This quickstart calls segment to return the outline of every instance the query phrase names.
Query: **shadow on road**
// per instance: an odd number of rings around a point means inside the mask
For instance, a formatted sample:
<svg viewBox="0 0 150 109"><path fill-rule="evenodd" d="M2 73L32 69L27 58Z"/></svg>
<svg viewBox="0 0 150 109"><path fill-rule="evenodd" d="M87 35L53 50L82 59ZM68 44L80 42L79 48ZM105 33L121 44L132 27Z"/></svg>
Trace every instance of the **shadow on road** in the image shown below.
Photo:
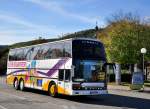
<svg viewBox="0 0 150 109"><path fill-rule="evenodd" d="M82 96L80 97L81 96L77 97L64 97L61 99L66 99L77 102L89 104L101 105L106 106L122 107L132 108L139 109L150 109L150 100L146 99L131 97L116 95L110 94L108 95L97 96L91 97L86 97Z"/></svg>
<svg viewBox="0 0 150 109"><path fill-rule="evenodd" d="M67 100L80 103L88 104L97 105L108 106L119 107L123 107L123 109L129 108L142 109L150 109L150 100L146 99L133 97L125 96L110 94L106 95L96 96L67 96L59 95L57 99ZM43 95L48 96L46 92L37 90L26 89L26 91L28 91L34 93L42 94Z"/></svg>

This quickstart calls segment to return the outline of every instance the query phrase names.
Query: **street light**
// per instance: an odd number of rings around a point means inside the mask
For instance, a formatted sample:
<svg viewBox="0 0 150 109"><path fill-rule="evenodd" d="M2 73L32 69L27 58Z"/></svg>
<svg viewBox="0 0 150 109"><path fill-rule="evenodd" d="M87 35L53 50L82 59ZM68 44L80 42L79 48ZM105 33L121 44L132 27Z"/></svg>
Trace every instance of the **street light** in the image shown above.
<svg viewBox="0 0 150 109"><path fill-rule="evenodd" d="M143 75L144 73L144 53L145 55L147 51L146 48L141 48L141 52L143 55Z"/></svg>

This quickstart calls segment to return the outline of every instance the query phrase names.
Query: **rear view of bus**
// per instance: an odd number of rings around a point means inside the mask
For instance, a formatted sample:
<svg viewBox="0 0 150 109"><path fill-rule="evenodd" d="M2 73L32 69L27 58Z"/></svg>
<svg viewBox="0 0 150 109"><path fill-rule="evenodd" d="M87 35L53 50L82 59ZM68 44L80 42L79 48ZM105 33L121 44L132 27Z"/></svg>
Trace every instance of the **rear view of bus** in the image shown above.
<svg viewBox="0 0 150 109"><path fill-rule="evenodd" d="M74 71L73 69L72 86L72 94L75 95L92 95L107 94L107 90L106 75L106 65L105 67L106 61L105 52L104 47L102 43L96 40L73 40L72 45L72 59L73 65Z"/></svg>

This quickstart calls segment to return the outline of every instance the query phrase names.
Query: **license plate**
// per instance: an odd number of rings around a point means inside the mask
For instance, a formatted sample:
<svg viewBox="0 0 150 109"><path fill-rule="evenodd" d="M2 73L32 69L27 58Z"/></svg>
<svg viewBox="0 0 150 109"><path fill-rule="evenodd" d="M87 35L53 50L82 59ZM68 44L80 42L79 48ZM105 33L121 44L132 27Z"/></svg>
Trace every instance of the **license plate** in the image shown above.
<svg viewBox="0 0 150 109"><path fill-rule="evenodd" d="M90 94L98 94L98 92L96 91L91 91Z"/></svg>

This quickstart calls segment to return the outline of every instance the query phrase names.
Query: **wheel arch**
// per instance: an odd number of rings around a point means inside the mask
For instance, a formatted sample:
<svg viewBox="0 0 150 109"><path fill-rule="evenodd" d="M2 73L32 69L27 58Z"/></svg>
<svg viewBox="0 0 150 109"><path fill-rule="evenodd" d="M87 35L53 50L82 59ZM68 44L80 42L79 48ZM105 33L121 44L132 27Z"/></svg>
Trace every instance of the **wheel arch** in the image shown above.
<svg viewBox="0 0 150 109"><path fill-rule="evenodd" d="M55 80L54 82L53 80L49 82L48 88L51 86L49 85L55 84L57 87L57 83L56 85Z"/></svg>
<svg viewBox="0 0 150 109"><path fill-rule="evenodd" d="M24 79L22 77L19 79L19 85L22 79L24 82Z"/></svg>
<svg viewBox="0 0 150 109"><path fill-rule="evenodd" d="M58 90L56 82L52 80L52 81L49 82L48 89L48 95L50 90L51 85L53 85L53 83L56 87L56 95L52 97L56 97L58 93Z"/></svg>

